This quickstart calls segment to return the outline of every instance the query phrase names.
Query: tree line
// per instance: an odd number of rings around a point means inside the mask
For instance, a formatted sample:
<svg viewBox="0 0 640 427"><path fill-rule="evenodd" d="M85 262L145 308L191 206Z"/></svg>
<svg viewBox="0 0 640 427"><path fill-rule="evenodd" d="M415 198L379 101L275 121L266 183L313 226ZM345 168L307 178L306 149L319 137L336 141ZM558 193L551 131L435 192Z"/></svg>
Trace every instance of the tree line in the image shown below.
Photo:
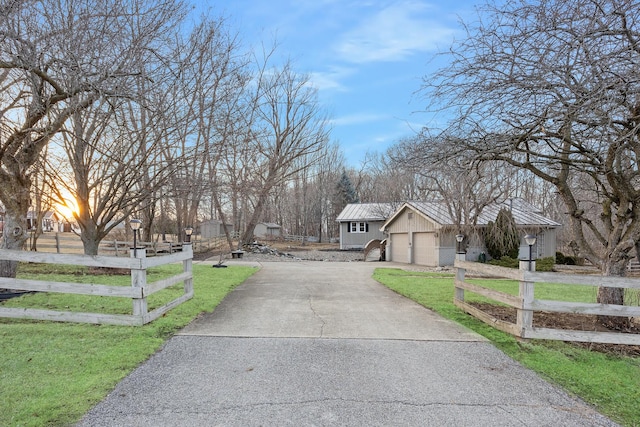
<svg viewBox="0 0 640 427"><path fill-rule="evenodd" d="M585 258L607 275L624 276L629 260L638 253L640 239L638 165L640 118L640 8L637 2L625 0L541 0L533 3L522 0L489 1L477 7L477 20L461 23L466 35L457 39L447 53L447 66L424 78L420 91L428 110L448 119L444 129L426 128L397 142L384 153L369 153L359 166L348 165L337 142L331 140L330 122L307 75L296 72L294 63L281 59L276 44L247 49L222 17L203 16L194 20L189 5L180 1L11 0L0 5L0 201L6 209L2 248L17 249L25 247L28 209L39 212L70 199L78 205L73 220L79 225L86 254L96 253L99 242L122 221L135 216L142 219L145 238L161 232L174 232L214 217L242 232L241 243L250 240L257 221L279 222L289 233L329 238L337 236L336 216L348 201L381 202L427 199L443 200L458 225L470 228L485 205L517 196L543 208L545 215L566 224L563 238L574 255ZM603 301L622 301L619 290L603 289ZM15 264L0 262L0 275L15 275Z"/></svg>
<svg viewBox="0 0 640 427"><path fill-rule="evenodd" d="M179 1L11 0L0 5L0 200L5 210L2 249L23 249L28 235L28 211L40 213L64 203L74 207L72 221L78 224L85 254L96 254L100 241L119 224L133 217L141 218L146 239L159 232L175 233L204 219L217 218L243 232L241 241L251 240L254 225L270 213L271 203L284 189L301 185L311 175L315 181L329 172L328 160L334 155L333 169L342 161L330 139L328 119L306 74L298 73L290 61L277 59L277 46L264 45L257 51L244 46L222 17L203 16L194 21L189 4ZM16 263L0 262L0 275L15 276ZM310 218L308 211L300 218Z"/></svg>

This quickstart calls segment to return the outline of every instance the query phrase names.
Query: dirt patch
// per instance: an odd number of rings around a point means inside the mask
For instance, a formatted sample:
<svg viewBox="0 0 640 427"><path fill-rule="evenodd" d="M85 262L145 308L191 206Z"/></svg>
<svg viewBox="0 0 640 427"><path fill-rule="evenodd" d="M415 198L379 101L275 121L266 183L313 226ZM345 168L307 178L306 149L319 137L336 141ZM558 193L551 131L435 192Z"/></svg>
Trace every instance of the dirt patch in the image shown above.
<svg viewBox="0 0 640 427"><path fill-rule="evenodd" d="M251 258L269 258L269 260L284 260L289 258L293 259L316 260L354 261L362 252L362 250L354 251L340 251L338 243L316 243L279 241L258 242L243 248L245 252L243 259L248 260ZM220 249L218 248L203 252L194 253L193 257L194 261L200 261L210 259L214 260L219 259L225 260L230 258L230 252L228 248ZM348 256L349 253L358 255Z"/></svg>
<svg viewBox="0 0 640 427"><path fill-rule="evenodd" d="M627 330L621 331L612 330L600 324L597 320L597 316L592 315L565 313L534 312L533 321L534 327L585 331L610 332L614 332L636 334L640 334L640 324L637 319L631 323L631 327ZM634 357L640 357L640 346L628 345L572 342L571 344L580 347L609 354L624 355ZM516 323L516 309L511 307L501 306L488 303L470 303L474 306L497 319L512 323Z"/></svg>

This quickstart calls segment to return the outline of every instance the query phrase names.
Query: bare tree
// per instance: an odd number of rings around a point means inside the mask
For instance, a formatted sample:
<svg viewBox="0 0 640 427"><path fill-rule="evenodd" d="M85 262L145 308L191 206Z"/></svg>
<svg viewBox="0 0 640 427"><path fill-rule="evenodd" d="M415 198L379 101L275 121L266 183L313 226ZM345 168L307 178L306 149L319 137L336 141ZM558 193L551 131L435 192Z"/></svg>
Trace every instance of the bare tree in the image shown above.
<svg viewBox="0 0 640 427"><path fill-rule="evenodd" d="M166 158L177 166L167 192L172 199L176 210L176 222L179 230L187 226L196 224L203 203L210 202L225 225L225 214L219 193L222 182L221 161L232 148L242 129L244 98L250 74L245 70L248 62L248 55L241 52L236 36L226 30L224 19L215 20L206 20L194 28L187 41L177 53L181 57L180 84L173 88L175 104L174 116L185 124L176 136L177 144L165 153Z"/></svg>
<svg viewBox="0 0 640 427"><path fill-rule="evenodd" d="M563 2L548 0L534 2L511 0L503 4L490 3L482 8L479 21L466 27L467 36L452 47L452 65L424 81L425 94L435 100L436 105L450 104L458 118L453 124L456 134L463 135L449 151L452 156L464 153L480 161L501 161L531 172L540 179L553 185L566 206L574 245L578 252L608 276L624 276L628 262L640 240L640 184L638 162L640 147L640 4L625 0L575 0ZM624 302L622 289L600 288L599 302L619 304Z"/></svg>
<svg viewBox="0 0 640 427"><path fill-rule="evenodd" d="M396 168L415 176L415 184L421 197L442 202L446 207L451 218L459 230L468 234L475 231L478 218L487 206L507 197L509 177L509 171L499 165L474 162L472 157L459 155L454 157L446 155L448 146L456 145L456 138L444 136L432 137L422 134L412 138L403 140L389 150L389 155Z"/></svg>
<svg viewBox="0 0 640 427"><path fill-rule="evenodd" d="M169 127L159 119L163 116L154 116L148 108L140 108L139 104L125 100L121 102L100 103L91 108L74 113L69 121L69 127L62 133L63 149L67 157L67 166L74 179L66 180L60 174L53 181L55 192L60 202L69 193L75 200L78 209L74 213L74 220L78 224L85 254L96 255L102 239L132 213L145 205L155 190L163 184L173 165L161 162L160 155Z"/></svg>
<svg viewBox="0 0 640 427"><path fill-rule="evenodd" d="M254 229L261 217L263 209L271 193L277 186L293 177L304 165L297 161L303 158L314 159L313 154L322 150L328 143L328 133L326 119L320 108L315 90L309 86L307 77L295 73L290 62L277 69L267 69L268 61L265 60L256 79L255 115L253 147L258 157L252 172L257 181L255 198L250 215L241 238L241 243L248 243L252 241Z"/></svg>
<svg viewBox="0 0 640 427"><path fill-rule="evenodd" d="M167 43L165 37L185 13L181 3L171 0L162 0L155 2L110 0L97 2L88 0L70 2L17 0L3 3L0 7L0 79L3 89L0 99L1 134L0 149L0 198L6 210L4 235L1 248L22 249L26 238L26 214L29 209L32 167L38 160L41 152L72 115L91 106L100 98L131 96L131 84L140 68L140 64L153 57L159 49ZM0 276L15 277L16 264L12 262L0 262Z"/></svg>

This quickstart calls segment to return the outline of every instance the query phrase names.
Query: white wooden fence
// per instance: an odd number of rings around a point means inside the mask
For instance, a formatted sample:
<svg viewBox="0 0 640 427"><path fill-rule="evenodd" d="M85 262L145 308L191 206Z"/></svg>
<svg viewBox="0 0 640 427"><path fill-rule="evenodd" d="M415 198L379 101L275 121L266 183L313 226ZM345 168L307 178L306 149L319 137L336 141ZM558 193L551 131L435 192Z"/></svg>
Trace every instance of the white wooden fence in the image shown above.
<svg viewBox="0 0 640 427"><path fill-rule="evenodd" d="M536 311L628 317L640 317L640 307L607 304L542 300L534 298L535 282L556 283L571 286L575 285L600 286L640 290L640 279L538 272L518 270L474 262L455 260L456 271L454 304L469 314L498 329L518 337L527 338L617 344L640 345L640 334L634 334L611 332L583 331L533 327L533 312ZM465 291L470 291L515 308L517 313L515 324L498 319L465 301ZM519 295L516 296L470 283L465 281L466 270L486 275L519 281Z"/></svg>
<svg viewBox="0 0 640 427"><path fill-rule="evenodd" d="M22 251L0 250L0 259L13 261L52 264L62 264L123 269L128 269L131 273L131 287L91 284L84 284L5 278L0 278L0 288L22 291L52 292L99 296L132 298L132 315L120 314L90 313L39 309L0 307L0 317L41 320L80 322L84 323L140 326L155 320L171 309L192 298L194 294L193 287L192 264L193 253L191 245L183 245L183 252L147 259L145 249L137 249L135 258L132 249L130 258L107 256L93 256L66 254L56 254ZM184 293L179 297L149 312L146 297L181 282L184 284ZM152 283L147 283L147 268L178 262L182 262L184 272Z"/></svg>
<svg viewBox="0 0 640 427"><path fill-rule="evenodd" d="M70 232L62 233L45 233L39 236L37 240L37 252L60 253L73 253L80 254L84 252L83 246L79 236ZM150 242L142 241L137 242L138 247L145 247L147 256L171 254L182 250L182 242L163 241L159 240ZM99 255L111 255L120 257L124 256L128 258L133 242L124 240L105 239L100 242L99 251ZM192 248L193 252L205 252L214 249L225 248L227 245L226 237L220 236L204 239L197 236L192 236ZM174 235L173 239L178 239Z"/></svg>

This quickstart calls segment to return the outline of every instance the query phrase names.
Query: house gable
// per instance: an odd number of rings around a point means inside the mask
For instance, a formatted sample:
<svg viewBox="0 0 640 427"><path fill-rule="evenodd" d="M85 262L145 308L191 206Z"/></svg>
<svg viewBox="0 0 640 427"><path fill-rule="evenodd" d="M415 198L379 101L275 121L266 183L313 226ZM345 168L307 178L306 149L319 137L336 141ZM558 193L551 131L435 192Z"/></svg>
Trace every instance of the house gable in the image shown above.
<svg viewBox="0 0 640 427"><path fill-rule="evenodd" d="M382 225L381 230L391 233L407 232L412 231L437 231L443 226L436 222L431 218L416 209L408 203L405 203L397 212Z"/></svg>

